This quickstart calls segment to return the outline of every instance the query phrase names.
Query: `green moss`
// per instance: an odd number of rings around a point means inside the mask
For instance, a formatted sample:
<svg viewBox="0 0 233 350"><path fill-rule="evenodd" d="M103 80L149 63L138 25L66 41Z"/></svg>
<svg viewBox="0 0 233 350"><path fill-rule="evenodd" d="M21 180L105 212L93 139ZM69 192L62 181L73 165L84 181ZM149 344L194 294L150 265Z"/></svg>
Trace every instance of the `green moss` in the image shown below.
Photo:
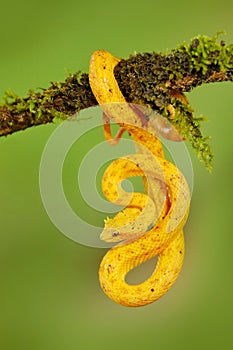
<svg viewBox="0 0 233 350"><path fill-rule="evenodd" d="M232 66L233 45L226 46L224 41L222 40L218 42L219 33L214 38L210 38L206 36L198 36L192 41L191 45L182 45L178 50L181 52L187 52L190 57L192 63L191 67L198 72L201 70L204 76L207 72L209 67L212 65L216 66L219 70L224 73L228 71Z"/></svg>

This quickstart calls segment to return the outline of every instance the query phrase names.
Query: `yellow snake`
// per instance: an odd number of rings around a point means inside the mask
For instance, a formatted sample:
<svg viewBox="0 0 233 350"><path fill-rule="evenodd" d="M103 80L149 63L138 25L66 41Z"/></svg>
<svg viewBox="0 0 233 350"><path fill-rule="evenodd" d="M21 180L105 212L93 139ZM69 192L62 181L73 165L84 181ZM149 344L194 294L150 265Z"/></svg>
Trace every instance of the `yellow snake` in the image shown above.
<svg viewBox="0 0 233 350"><path fill-rule="evenodd" d="M116 139L119 139L124 130L128 131L136 144L137 153L117 159L107 168L102 180L103 192L109 201L126 207L112 219L106 219L104 229L100 238L109 242L122 242L109 250L100 264L99 275L100 284L104 292L113 300L122 305L132 307L142 306L153 302L165 294L175 281L181 269L184 255L184 239L182 230L187 218L189 207L190 197L188 185L182 173L171 163L164 158L162 146L160 141L151 128L142 117L140 107L135 108L127 103L114 77L114 68L120 60L116 58L106 51L100 50L94 52L91 58L89 72L89 79L91 88L104 113L104 124L105 137L113 143L109 121L111 119L122 127ZM150 277L142 283L135 285L128 284L125 279L128 272L140 264L157 255L158 260L154 270ZM121 186L121 182L125 179L134 176L142 176L148 194L125 192Z"/></svg>

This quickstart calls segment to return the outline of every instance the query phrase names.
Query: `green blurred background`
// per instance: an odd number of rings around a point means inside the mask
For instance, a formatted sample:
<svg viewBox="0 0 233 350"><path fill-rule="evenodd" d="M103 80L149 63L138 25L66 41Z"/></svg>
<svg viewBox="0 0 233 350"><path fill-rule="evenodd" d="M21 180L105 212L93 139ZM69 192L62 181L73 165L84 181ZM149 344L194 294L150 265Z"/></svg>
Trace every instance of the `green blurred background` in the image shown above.
<svg viewBox="0 0 233 350"><path fill-rule="evenodd" d="M0 319L0 345L2 349L113 349L226 349L232 346L233 281L232 274L232 229L230 219L232 208L232 148L233 110L232 87L230 83L222 83L198 88L188 95L196 114L208 115L209 120L203 127L205 133L212 136L211 144L215 157L213 174L209 174L199 162L191 150L195 177L190 216L185 230L186 246L185 263L179 279L170 291L156 303L137 309L126 308L113 303L101 290L98 283L98 266L106 250L82 246L66 238L51 223L41 203L38 179L40 159L45 145L56 125L40 126L0 139L1 161L0 184L1 201L0 220L1 224L0 265L1 272L0 297L1 306ZM1 3L1 19L0 96L9 87L19 95L25 95L29 88L47 87L50 81L64 80L68 72L79 70L87 71L90 54L97 49L105 49L120 57L126 57L132 52L163 51L173 48L184 41L188 41L197 34L213 35L223 28L227 33L224 39L229 43L233 43L233 4L232 0L176 1L99 1L18 1L14 1Z"/></svg>

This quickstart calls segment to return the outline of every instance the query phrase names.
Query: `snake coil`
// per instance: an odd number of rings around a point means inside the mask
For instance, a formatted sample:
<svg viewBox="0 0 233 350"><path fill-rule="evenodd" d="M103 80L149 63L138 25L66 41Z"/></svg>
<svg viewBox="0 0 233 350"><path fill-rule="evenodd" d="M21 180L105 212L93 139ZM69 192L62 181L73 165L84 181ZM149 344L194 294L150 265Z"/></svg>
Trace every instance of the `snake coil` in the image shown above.
<svg viewBox="0 0 233 350"><path fill-rule="evenodd" d="M121 305L133 307L142 306L153 302L166 293L173 284L178 276L182 266L184 254L184 246L183 227L188 216L190 197L188 185L182 173L171 163L164 158L162 146L159 139L152 131L143 114L142 109L128 104L121 92L114 76L114 68L120 60L116 58L106 51L100 50L94 52L90 60L89 79L91 88L103 111L105 137L113 144L118 141L125 129L132 137L136 145L136 153L116 160L109 166L104 175L102 181L103 191L108 200L126 207L112 219L105 220L105 226L100 238L107 241L124 241L109 250L100 264L99 275L100 284L105 293L113 300ZM158 254L158 260L154 270L150 277L142 283L135 285L128 284L125 279L128 272L140 264L148 260ZM121 181L132 176L142 176L147 193L127 193L121 186ZM117 136L117 139L113 140L110 128L110 119L120 125L121 129Z"/></svg>

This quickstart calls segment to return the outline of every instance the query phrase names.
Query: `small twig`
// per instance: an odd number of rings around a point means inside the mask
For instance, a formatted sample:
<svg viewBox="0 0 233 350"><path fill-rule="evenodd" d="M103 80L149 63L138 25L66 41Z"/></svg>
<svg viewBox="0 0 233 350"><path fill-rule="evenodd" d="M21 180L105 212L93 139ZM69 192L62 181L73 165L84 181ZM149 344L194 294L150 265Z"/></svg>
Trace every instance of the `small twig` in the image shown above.
<svg viewBox="0 0 233 350"><path fill-rule="evenodd" d="M202 136L200 129L201 118L193 118L193 111L183 94L202 84L233 80L233 45L226 46L224 41L218 42L218 35L213 38L199 36L195 38L188 44L183 44L167 54L149 53L137 54L121 61L116 67L114 73L123 94L128 102L142 104L156 111L167 118L176 126L182 135L190 141L198 156L210 170L211 166L212 156L208 143L208 138ZM30 91L27 97L21 98L10 92L6 92L3 102L0 106L0 136L11 134L16 131L25 129L32 126L49 123L55 118L65 119L83 109L97 104L90 87L87 74L78 72L70 76L63 82L51 83L50 87L40 92Z"/></svg>

